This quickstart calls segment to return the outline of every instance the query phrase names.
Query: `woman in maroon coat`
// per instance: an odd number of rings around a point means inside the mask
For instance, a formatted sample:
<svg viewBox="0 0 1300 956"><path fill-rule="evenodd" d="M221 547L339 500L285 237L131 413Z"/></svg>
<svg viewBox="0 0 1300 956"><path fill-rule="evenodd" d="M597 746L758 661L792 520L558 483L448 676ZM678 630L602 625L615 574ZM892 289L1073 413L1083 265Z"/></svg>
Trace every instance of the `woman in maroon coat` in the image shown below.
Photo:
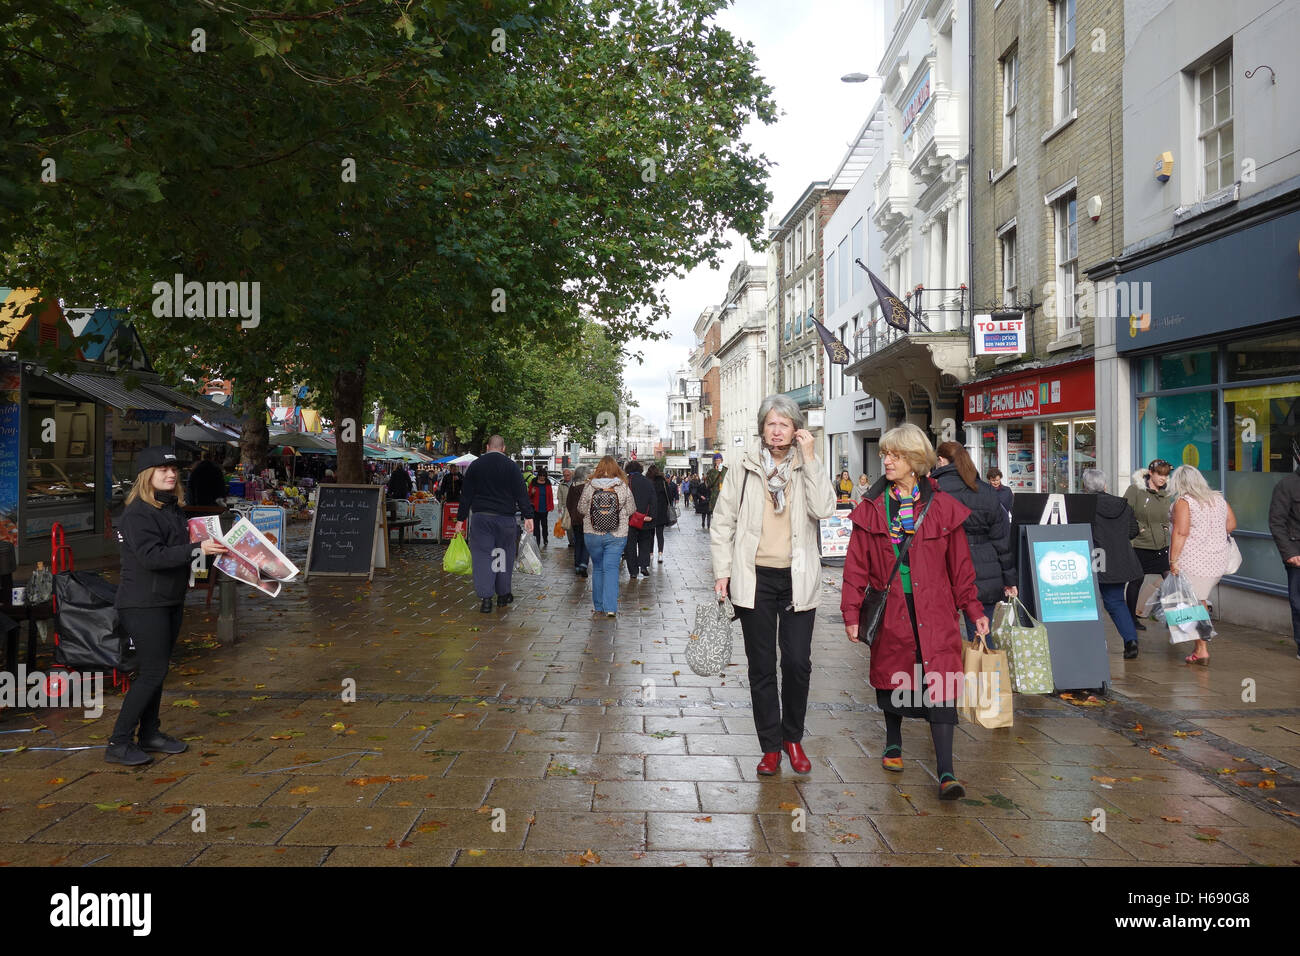
<svg viewBox="0 0 1300 956"><path fill-rule="evenodd" d="M534 535L539 548L546 545L549 539L548 514L555 508L554 491L544 466L539 466L538 471L529 484L528 489L530 501L534 511Z"/></svg>
<svg viewBox="0 0 1300 956"><path fill-rule="evenodd" d="M982 640L990 626L979 599L969 545L962 525L971 512L927 476L936 463L934 448L919 427L907 423L886 433L880 441L884 473L851 514L853 526L844 570L841 605L849 641L857 642L861 605L866 587L884 588L901 545L920 529L898 573L890 582L884 616L870 653L870 683L877 691L877 702L885 713L886 739L881 766L896 773L903 770L901 729L902 717L924 717L930 724L937 760L941 799L953 800L965 795L953 771L953 735L957 721L956 702L962 679L962 631L957 611L965 610Z"/></svg>

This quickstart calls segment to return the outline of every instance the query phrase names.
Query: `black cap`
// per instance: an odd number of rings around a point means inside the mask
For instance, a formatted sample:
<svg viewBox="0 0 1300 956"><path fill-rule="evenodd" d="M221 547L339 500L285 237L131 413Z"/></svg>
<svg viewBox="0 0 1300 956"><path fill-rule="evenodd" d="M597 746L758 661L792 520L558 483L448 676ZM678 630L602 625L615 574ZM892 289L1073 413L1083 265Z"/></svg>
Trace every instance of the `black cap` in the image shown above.
<svg viewBox="0 0 1300 956"><path fill-rule="evenodd" d="M175 449L168 446L153 446L144 449L138 453L135 460L136 466L136 474L138 475L146 469L161 466L173 466L179 468L180 464L175 453Z"/></svg>

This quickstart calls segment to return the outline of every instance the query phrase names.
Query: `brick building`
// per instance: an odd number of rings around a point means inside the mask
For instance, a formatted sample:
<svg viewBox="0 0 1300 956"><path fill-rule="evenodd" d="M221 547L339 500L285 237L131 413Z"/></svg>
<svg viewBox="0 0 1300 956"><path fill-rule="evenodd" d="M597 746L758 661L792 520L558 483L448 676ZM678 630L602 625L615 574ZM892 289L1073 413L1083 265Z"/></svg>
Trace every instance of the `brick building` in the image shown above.
<svg viewBox="0 0 1300 956"><path fill-rule="evenodd" d="M962 389L967 443L982 473L999 466L1015 491L1076 492L1082 471L1114 456L1099 445L1094 355L1096 316L1109 308L1092 283L1107 278L1123 245L1123 126L1124 4L1115 0L1002 0L975 4L974 113L972 220L974 312L1007 321L1023 320L1024 348L988 343L1006 352L977 357L975 380Z"/></svg>
<svg viewBox="0 0 1300 956"><path fill-rule="evenodd" d="M818 453L824 455L824 423L825 409L822 385L825 374L825 352L810 316L822 322L826 316L823 296L825 276L823 233L826 224L847 194L847 190L832 190L825 181L810 184L772 231L768 239L775 249L778 280L775 301L778 316L768 324L777 330L776 341L768 343L769 355L775 352L775 390L790 395L804 411L809 429L817 440Z"/></svg>

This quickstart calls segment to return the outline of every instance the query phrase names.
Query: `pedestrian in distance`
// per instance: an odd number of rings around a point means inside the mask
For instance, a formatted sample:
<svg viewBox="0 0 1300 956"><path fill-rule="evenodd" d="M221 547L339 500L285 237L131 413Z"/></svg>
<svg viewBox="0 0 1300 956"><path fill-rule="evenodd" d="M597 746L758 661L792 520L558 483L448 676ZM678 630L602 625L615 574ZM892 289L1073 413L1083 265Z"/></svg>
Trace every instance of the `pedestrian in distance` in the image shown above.
<svg viewBox="0 0 1300 956"><path fill-rule="evenodd" d="M870 480L867 474L860 474L858 481L854 487L850 497L850 502L854 507L861 502L866 495L870 488Z"/></svg>
<svg viewBox="0 0 1300 956"><path fill-rule="evenodd" d="M409 474L404 466L398 465L393 471L386 484L386 495L391 500L405 500L409 499L412 486Z"/></svg>
<svg viewBox="0 0 1300 956"><path fill-rule="evenodd" d="M1170 571L1176 575L1181 574L1190 582L1203 606L1208 607L1209 595L1227 569L1230 536L1237 526L1234 512L1221 493L1211 489L1202 473L1192 465L1181 465L1171 473L1169 482L1170 496L1173 501L1171 516ZM1184 658L1186 663L1209 666L1208 641L1198 638L1193 653Z"/></svg>
<svg viewBox="0 0 1300 956"><path fill-rule="evenodd" d="M577 511L583 522L584 541L591 558L594 615L614 619L617 614L619 587L619 570L624 554L629 528L627 520L635 509L635 503L625 474L612 456L606 455L599 462L591 478L584 486L577 504Z"/></svg>
<svg viewBox="0 0 1300 956"><path fill-rule="evenodd" d="M126 694L105 751L105 761L134 767L152 762L149 752L175 754L186 752L188 744L162 733L160 715L162 691L174 646L182 624L191 564L196 546L190 542L176 455L172 448L156 446L142 450L136 457L136 477L116 526L120 543L121 571L115 602L124 631L135 643L139 671ZM206 539L197 546L204 555L223 554L228 549L219 540Z"/></svg>
<svg viewBox="0 0 1300 956"><path fill-rule="evenodd" d="M640 529L629 526L627 536L625 558L631 580L636 580L639 573L644 576L650 575L655 528L654 512L655 504L655 494L652 482L644 475L642 463L633 459L626 465L626 480L634 499L635 511L646 516L646 521Z"/></svg>
<svg viewBox="0 0 1300 956"><path fill-rule="evenodd" d="M930 474L941 489L961 502L971 512L963 524L976 577L976 586L985 616L992 619L995 605L1004 598L1018 596L1017 559L1011 540L1010 522L993 486L979 479L975 465L965 448L955 441L941 443L936 451L938 467ZM966 637L971 641L975 637L973 619L966 618Z"/></svg>
<svg viewBox="0 0 1300 956"><path fill-rule="evenodd" d="M586 546L584 524L582 517L577 510L577 506L589 477L590 469L586 466L580 466L573 474L564 500L565 506L565 514L569 521L569 533L572 540L571 546L574 550L574 565L575 575L584 578L588 577L589 552Z"/></svg>
<svg viewBox="0 0 1300 956"><path fill-rule="evenodd" d="M711 504L708 486L702 477L696 477L692 479L691 488L692 497L696 514L700 517L700 530L708 531L708 519Z"/></svg>
<svg viewBox="0 0 1300 956"><path fill-rule="evenodd" d="M443 503L459 503L463 487L463 477L460 472L459 466L452 464L439 483L436 498Z"/></svg>
<svg viewBox="0 0 1300 956"><path fill-rule="evenodd" d="M1010 487L1005 484L1002 471L995 467L989 469L987 475L988 482L996 492L999 502L1007 513L1009 520L1012 514L1013 498L1013 492Z"/></svg>
<svg viewBox="0 0 1300 956"><path fill-rule="evenodd" d="M1293 441L1292 454L1295 470L1281 479L1274 488L1270 501L1269 514L1269 529L1286 571L1294 637L1298 659L1300 659L1300 449Z"/></svg>
<svg viewBox="0 0 1300 956"><path fill-rule="evenodd" d="M188 497L192 505L211 506L216 504L218 498L224 497L227 493L227 487L224 475L221 470L213 461L212 452L205 452L190 472L188 484Z"/></svg>
<svg viewBox="0 0 1300 956"><path fill-rule="evenodd" d="M841 473L839 478L835 484L835 488L837 501L846 503L851 501L854 490L854 484L847 469L844 469Z"/></svg>
<svg viewBox="0 0 1300 956"><path fill-rule="evenodd" d="M669 485L656 464L651 464L646 473L654 492L652 518L653 518L652 533L657 549L657 563L664 563L664 533L668 525L668 511L670 500Z"/></svg>
<svg viewBox="0 0 1300 956"><path fill-rule="evenodd" d="M1139 533L1132 543L1143 574L1126 585L1126 604L1138 631L1147 629L1138 618L1137 607L1140 593L1147 574L1159 574L1163 580L1169 573L1169 549L1171 537L1170 510L1171 502L1168 481L1172 466L1164 459L1154 459L1147 468L1135 471L1132 476L1132 483L1123 496L1133 510L1139 526Z"/></svg>
<svg viewBox="0 0 1300 956"><path fill-rule="evenodd" d="M756 769L763 776L778 772L783 750L796 773L809 774L812 766L802 748L811 671L811 639L821 593L819 520L835 513L835 492L828 473L815 457L815 438L806 430L803 413L790 397L777 393L762 400L757 419L759 437L720 487L710 537L716 598L721 601L729 595L742 625L755 726L763 756ZM778 646L781 677L778 691Z"/></svg>
<svg viewBox="0 0 1300 956"><path fill-rule="evenodd" d="M528 486L535 519L533 533L540 548L548 545L549 535L548 517L555 506L554 490L550 482L545 466L540 466Z"/></svg>
<svg viewBox="0 0 1300 956"><path fill-rule="evenodd" d="M712 515L718 499L720 486L727 470L723 463L723 455L717 452L713 458L713 463L704 476L704 483L707 493L704 527L709 528Z"/></svg>
<svg viewBox="0 0 1300 956"><path fill-rule="evenodd" d="M930 441L918 426L908 423L887 431L880 441L884 473L851 516L853 526L844 568L841 604L848 640L858 643L862 601L867 586L889 590L883 617L871 649L869 679L885 716L886 738L881 764L886 771L903 772L901 724L904 717L923 718L929 722L937 763L940 800L957 800L966 793L953 772L953 740L957 717L956 703L964 675L959 611L964 611L982 640L989 633L989 621L980 602L970 548L963 525L970 512L960 501L942 491L929 474L938 461ZM922 531L911 544L897 574L891 574L903 543L916 534L919 521Z"/></svg>
<svg viewBox="0 0 1300 956"><path fill-rule="evenodd" d="M569 491L572 485L574 473L572 469L564 468L561 475L561 480L555 489L554 500L560 516L558 523L566 533L566 547L574 548L574 543L568 509L566 504Z"/></svg>
<svg viewBox="0 0 1300 956"><path fill-rule="evenodd" d="M495 593L498 609L513 602L512 577L519 540L517 514L523 517L525 532L532 534L534 529L532 505L518 464L504 454L505 442L500 434L489 437L486 452L469 465L461 489L456 531L463 531L469 523L468 542L472 557L472 575L476 594L481 600L480 612L490 614Z"/></svg>
<svg viewBox="0 0 1300 956"><path fill-rule="evenodd" d="M1103 602L1123 641L1125 660L1138 657L1139 645L1133 617L1125 601L1125 590L1135 581L1141 584L1143 569L1131 543L1140 533L1139 522L1128 499L1108 494L1105 472L1090 468L1081 473L1083 492L1095 494L1097 498L1095 515L1092 524L1094 547L1100 550L1101 564L1097 577Z"/></svg>

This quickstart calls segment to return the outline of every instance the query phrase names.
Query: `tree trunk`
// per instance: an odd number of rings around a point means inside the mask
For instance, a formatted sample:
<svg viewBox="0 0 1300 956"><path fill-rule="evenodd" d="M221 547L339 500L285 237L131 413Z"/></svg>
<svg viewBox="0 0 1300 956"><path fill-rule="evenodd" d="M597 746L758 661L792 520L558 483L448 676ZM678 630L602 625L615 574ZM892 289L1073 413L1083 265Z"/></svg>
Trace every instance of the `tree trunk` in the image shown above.
<svg viewBox="0 0 1300 956"><path fill-rule="evenodd" d="M339 483L365 483L363 452L364 421L362 417L365 380L365 366L356 369L342 370L336 373L333 385L335 439L338 452L336 478Z"/></svg>
<svg viewBox="0 0 1300 956"><path fill-rule="evenodd" d="M269 396L268 391L264 385L259 388L255 383L241 383L241 390L246 396L241 402L241 410L245 418L240 437L240 463L258 473L267 467L267 459L269 447L269 431L266 421L266 403Z"/></svg>

